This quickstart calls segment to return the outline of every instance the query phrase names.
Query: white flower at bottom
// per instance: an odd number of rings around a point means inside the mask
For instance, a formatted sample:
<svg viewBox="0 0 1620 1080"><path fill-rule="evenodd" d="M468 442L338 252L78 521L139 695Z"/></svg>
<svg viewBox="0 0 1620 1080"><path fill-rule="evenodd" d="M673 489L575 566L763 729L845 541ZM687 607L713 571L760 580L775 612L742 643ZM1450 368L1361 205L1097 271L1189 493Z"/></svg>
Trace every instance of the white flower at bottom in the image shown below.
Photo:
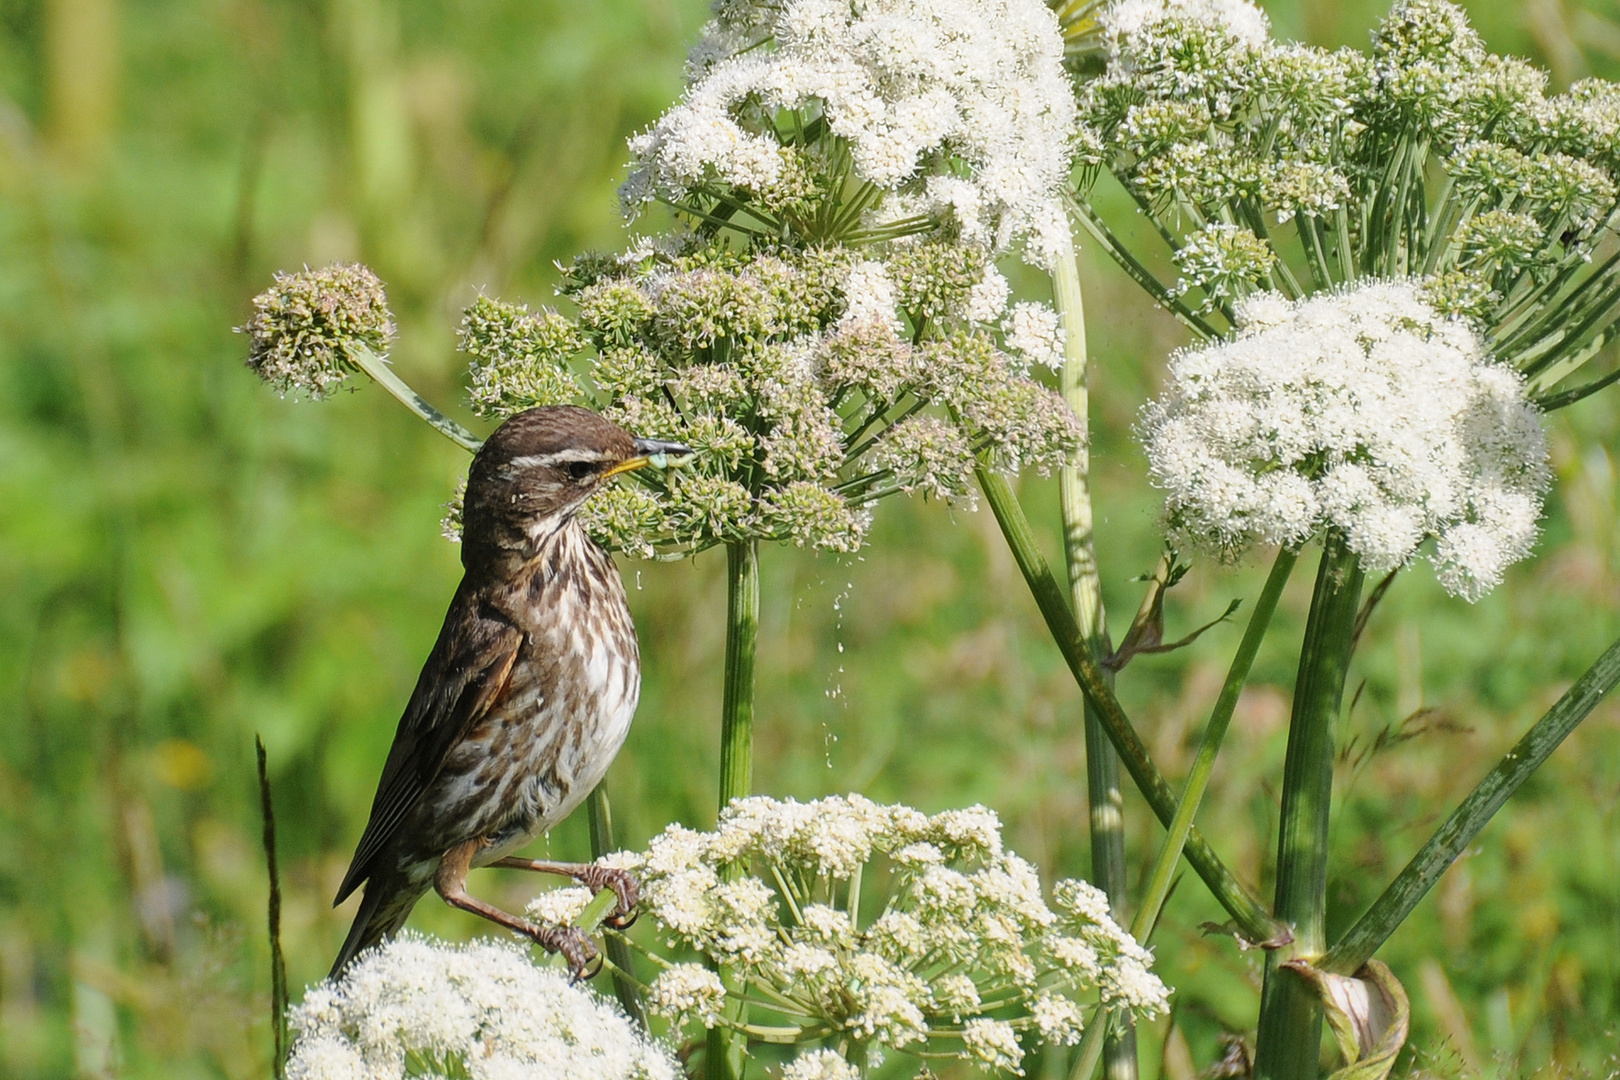
<svg viewBox="0 0 1620 1080"><path fill-rule="evenodd" d="M653 1011L677 1021L689 1017L696 1020L705 1027L712 1027L718 1020L724 1004L725 987L716 973L698 964L677 964L663 971L649 987L648 1002Z"/></svg>
<svg viewBox="0 0 1620 1080"><path fill-rule="evenodd" d="M782 1069L781 1080L860 1080L860 1071L832 1050L819 1049L803 1053Z"/></svg>
<svg viewBox="0 0 1620 1080"><path fill-rule="evenodd" d="M977 1018L964 1025L963 1040L968 1050L978 1059L993 1068L1009 1070L1019 1075L1024 1075L1020 1065L1023 1055L1015 1030L1007 1022L981 1018Z"/></svg>
<svg viewBox="0 0 1620 1080"><path fill-rule="evenodd" d="M364 1057L353 1043L339 1035L323 1033L298 1040L287 1066L287 1076L293 1080L356 1080L373 1074Z"/></svg>
<svg viewBox="0 0 1620 1080"><path fill-rule="evenodd" d="M1178 539L1232 559L1256 544L1298 545L1325 529L1337 529L1368 572L1380 574L1407 563L1425 540L1434 539L1437 575L1448 591L1473 601L1496 585L1507 567L1530 552L1549 475L1545 434L1519 374L1491 360L1476 333L1465 322L1436 313L1413 282L1368 280L1342 291L1293 302L1262 295L1245 304L1235 338L1175 355L1165 392L1145 409L1139 427L1154 483L1166 490L1169 527Z"/></svg>
<svg viewBox="0 0 1620 1080"><path fill-rule="evenodd" d="M405 1076L407 1055L460 1064L474 1080L569 1078L579 1076L633 1080L674 1080L678 1070L666 1050L642 1037L618 1008L553 969L536 967L518 946L493 940L452 947L407 933L357 958L338 980L316 986L288 1016L295 1040L287 1066L289 1080L391 1080Z"/></svg>
<svg viewBox="0 0 1620 1080"><path fill-rule="evenodd" d="M852 795L802 802L758 796L734 800L722 813L713 833L698 834L674 825L650 845L643 882L649 912L670 946L692 948L712 962L729 963L750 989L769 999L782 1020L842 1046L858 1044L857 1064L868 1069L891 1051L1017 1071L1023 1057L1018 1036L1072 1046L1081 1031L1081 1009L1093 1001L1149 1017L1164 1012L1168 992L1150 970L1153 956L1110 918L1104 894L1083 882L1059 881L1048 906L1035 867L1004 848L996 813L980 805L930 816ZM649 996L656 1012L715 1017L731 997L708 969L688 964L668 969L654 982ZM784 1080L842 1079L856 1074L837 1053L803 1053L783 1071ZM670 877L708 881L702 904L669 913L663 903ZM746 875L720 885L721 866L743 867ZM849 895L864 879L867 896Z"/></svg>
<svg viewBox="0 0 1620 1080"><path fill-rule="evenodd" d="M550 890L535 897L525 908L525 914L531 919L543 925L564 926L572 924L589 904L594 895L591 890L582 886L571 886Z"/></svg>
<svg viewBox="0 0 1620 1080"><path fill-rule="evenodd" d="M1255 332L1284 324L1291 318L1293 307L1291 302L1280 293L1267 290L1249 296L1233 304L1234 314L1237 323L1247 331Z"/></svg>

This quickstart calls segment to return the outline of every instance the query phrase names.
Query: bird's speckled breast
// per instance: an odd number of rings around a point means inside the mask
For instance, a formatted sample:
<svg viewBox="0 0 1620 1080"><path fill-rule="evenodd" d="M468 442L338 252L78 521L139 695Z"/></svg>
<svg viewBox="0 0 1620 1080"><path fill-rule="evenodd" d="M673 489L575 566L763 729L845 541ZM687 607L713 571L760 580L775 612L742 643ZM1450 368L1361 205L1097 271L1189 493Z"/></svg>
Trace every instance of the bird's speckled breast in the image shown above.
<svg viewBox="0 0 1620 1080"><path fill-rule="evenodd" d="M526 634L503 696L452 753L418 809L421 822L457 823L457 835L436 837L431 842L442 850L473 836L489 841L473 863L484 866L513 851L566 817L599 783L625 739L639 699L640 669L637 641L620 576L610 557L570 521L544 543L529 575L524 575L500 606Z"/></svg>

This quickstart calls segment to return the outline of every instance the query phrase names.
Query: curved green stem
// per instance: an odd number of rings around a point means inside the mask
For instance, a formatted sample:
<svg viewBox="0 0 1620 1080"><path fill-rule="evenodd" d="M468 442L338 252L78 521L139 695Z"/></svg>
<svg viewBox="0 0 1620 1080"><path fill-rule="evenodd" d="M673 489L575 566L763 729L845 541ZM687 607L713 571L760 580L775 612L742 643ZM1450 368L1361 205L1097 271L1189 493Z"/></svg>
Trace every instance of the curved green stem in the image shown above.
<svg viewBox="0 0 1620 1080"><path fill-rule="evenodd" d="M1279 833L1275 915L1293 929L1293 943L1268 953L1257 1041L1255 1076L1264 1080L1316 1080L1324 1011L1319 993L1296 974L1279 966L1283 961L1301 959L1316 963L1325 951L1325 907L1330 808L1335 746L1334 733L1351 655L1364 571L1342 535L1331 530L1325 539L1299 665L1283 779Z"/></svg>
<svg viewBox="0 0 1620 1080"><path fill-rule="evenodd" d="M1077 624L1094 660L1108 652L1105 614L1093 536L1094 524L1089 475L1089 425L1088 358L1082 288L1073 248L1057 262L1052 275L1055 306L1065 331L1065 360L1060 379L1061 391L1079 423L1082 438L1072 462L1059 472L1066 560L1071 597ZM1123 802L1118 758L1090 704L1083 704L1093 882L1107 895L1115 920L1123 925L1127 919L1128 883L1124 841ZM1138 1073L1134 1023L1127 1016L1109 1025L1114 1029L1107 1041L1109 1080L1135 1080Z"/></svg>
<svg viewBox="0 0 1620 1080"><path fill-rule="evenodd" d="M1253 610L1243 638L1206 727L1204 737L1174 817L1167 830L1140 907L1130 928L1134 937L1146 943L1168 894L1186 841L1213 768L1214 761L1257 652L1283 590L1297 560L1297 551L1281 550ZM1090 1080L1104 1049L1103 1033L1106 1029L1107 1011L1101 1004L1095 1009L1081 1041L1070 1080Z"/></svg>
<svg viewBox="0 0 1620 1080"><path fill-rule="evenodd" d="M1109 1014L1104 1004L1099 1003L1095 1006L1083 1032L1081 1041L1075 1055L1075 1063L1069 1074L1071 1080L1091 1080L1105 1048L1106 1036L1111 1026Z"/></svg>
<svg viewBox="0 0 1620 1080"><path fill-rule="evenodd" d="M1318 966L1334 973L1354 974L1409 915L1452 863L1475 839L1492 817L1620 680L1620 640L1616 641L1514 746L1429 839L1365 913L1330 950Z"/></svg>
<svg viewBox="0 0 1620 1080"><path fill-rule="evenodd" d="M597 931L603 922L614 910L618 903L617 894L610 888L602 888L597 892L575 920L578 929L588 935Z"/></svg>
<svg viewBox="0 0 1620 1080"><path fill-rule="evenodd" d="M1167 826L1174 818L1177 800L1115 696L1102 669L1087 648L1062 589L1038 547L1034 533L1006 478L981 465L976 471L977 480L1053 638L1083 693L1096 710L1098 719L1121 758L1121 762L1159 820ZM1233 919L1241 933L1251 942L1272 945L1288 939L1288 929L1277 922L1222 862L1196 827L1189 830L1186 846L1187 860Z"/></svg>
<svg viewBox="0 0 1620 1080"><path fill-rule="evenodd" d="M1285 548L1280 551L1254 608L1207 725L1175 815L1168 828L1140 908L1130 928L1139 941L1146 941L1168 896L1183 848L1209 781L1217 755L1259 647L1264 638L1281 595L1295 565L1299 552Z"/></svg>
<svg viewBox="0 0 1620 1080"><path fill-rule="evenodd" d="M385 359L363 345L351 347L348 357L363 371L409 409L449 439L470 452L476 453L482 445L482 440L430 404L396 374Z"/></svg>
<svg viewBox="0 0 1620 1080"><path fill-rule="evenodd" d="M1213 327L1173 295L1129 250L1081 200L1071 197L1070 206L1076 217L1097 242L1106 250L1119 266L1163 307L1202 339L1215 340L1221 336Z"/></svg>

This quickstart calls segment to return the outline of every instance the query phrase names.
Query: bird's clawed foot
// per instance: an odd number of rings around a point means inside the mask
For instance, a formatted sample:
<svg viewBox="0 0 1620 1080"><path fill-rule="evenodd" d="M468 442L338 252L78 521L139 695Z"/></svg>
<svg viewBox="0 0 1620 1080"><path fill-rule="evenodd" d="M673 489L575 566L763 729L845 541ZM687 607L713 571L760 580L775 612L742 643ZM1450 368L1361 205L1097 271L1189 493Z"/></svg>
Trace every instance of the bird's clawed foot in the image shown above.
<svg viewBox="0 0 1620 1080"><path fill-rule="evenodd" d="M594 946L579 928L570 926L540 926L526 919L511 914L469 895L465 889L465 878L481 841L474 840L459 845L442 857L434 882L435 889L449 905L477 915L528 938L549 951L563 954L575 983L591 978L601 970L602 958ZM522 860L513 860L526 869L535 869ZM616 890L622 903L625 895ZM571 870L563 872L575 877Z"/></svg>
<svg viewBox="0 0 1620 1080"><path fill-rule="evenodd" d="M524 934L549 951L561 954L567 962L573 982L577 983L589 980L599 973L603 964L602 957L589 939L577 927L545 927L533 926Z"/></svg>
<svg viewBox="0 0 1620 1080"><path fill-rule="evenodd" d="M621 930L626 929L635 922L638 914L636 910L639 900L639 883L631 873L625 870L588 863L575 878L594 892L606 887L613 890L618 900L617 908L604 919L605 925Z"/></svg>
<svg viewBox="0 0 1620 1080"><path fill-rule="evenodd" d="M617 929L625 929L634 923L639 896L639 884L631 872L594 863L560 863L509 857L504 857L488 865L495 867L517 869L570 877L596 892L604 888L611 888L619 901L615 909L604 921L605 925Z"/></svg>

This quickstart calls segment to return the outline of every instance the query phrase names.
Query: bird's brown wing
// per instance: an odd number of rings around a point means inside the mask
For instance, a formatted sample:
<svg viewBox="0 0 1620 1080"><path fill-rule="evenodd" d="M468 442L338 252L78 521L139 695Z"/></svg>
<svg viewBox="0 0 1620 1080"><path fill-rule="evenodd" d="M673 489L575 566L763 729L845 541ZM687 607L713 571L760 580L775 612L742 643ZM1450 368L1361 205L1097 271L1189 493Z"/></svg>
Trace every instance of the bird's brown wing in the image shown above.
<svg viewBox="0 0 1620 1080"><path fill-rule="evenodd" d="M479 591L464 580L451 604L439 636L402 717L379 784L368 823L333 905L339 904L372 873L372 863L437 776L452 749L501 696L507 684L524 634L481 598Z"/></svg>

